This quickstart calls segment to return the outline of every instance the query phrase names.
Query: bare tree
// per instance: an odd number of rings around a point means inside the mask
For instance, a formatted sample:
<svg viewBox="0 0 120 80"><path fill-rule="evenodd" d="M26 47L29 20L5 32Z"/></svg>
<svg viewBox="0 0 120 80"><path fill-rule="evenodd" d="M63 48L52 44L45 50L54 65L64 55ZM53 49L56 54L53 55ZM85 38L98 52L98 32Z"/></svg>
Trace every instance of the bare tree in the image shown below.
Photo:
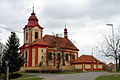
<svg viewBox="0 0 120 80"><path fill-rule="evenodd" d="M117 63L118 65L118 61L120 54L120 37L117 35L116 34L114 40L112 40L114 39L109 36L106 36L106 34L103 42L102 41L101 47L99 51L105 55L106 57L110 57L114 58L116 65L116 71L118 70L118 66Z"/></svg>

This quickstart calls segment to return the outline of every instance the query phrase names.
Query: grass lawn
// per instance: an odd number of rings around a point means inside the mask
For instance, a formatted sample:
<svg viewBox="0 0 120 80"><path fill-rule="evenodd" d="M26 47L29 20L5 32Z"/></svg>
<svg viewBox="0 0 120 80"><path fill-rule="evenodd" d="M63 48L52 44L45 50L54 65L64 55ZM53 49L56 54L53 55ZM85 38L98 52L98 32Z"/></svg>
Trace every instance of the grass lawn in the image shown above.
<svg viewBox="0 0 120 80"><path fill-rule="evenodd" d="M8 77L10 77L10 80L42 80L42 78L35 78L35 75L29 75L17 73L14 73ZM0 76L0 80L4 80L2 79L6 78L6 76L7 75L3 74ZM31 78L32 77L34 78Z"/></svg>
<svg viewBox="0 0 120 80"><path fill-rule="evenodd" d="M56 73L51 73L54 74L72 74L79 73L83 73L83 71L64 71Z"/></svg>
<svg viewBox="0 0 120 80"><path fill-rule="evenodd" d="M31 78L29 79L22 79L25 80L42 80L44 78ZM19 80L21 80L20 78Z"/></svg>
<svg viewBox="0 0 120 80"><path fill-rule="evenodd" d="M120 75L105 75L103 76L98 77L94 80L120 80Z"/></svg>
<svg viewBox="0 0 120 80"><path fill-rule="evenodd" d="M107 72L104 70L87 70L87 72Z"/></svg>

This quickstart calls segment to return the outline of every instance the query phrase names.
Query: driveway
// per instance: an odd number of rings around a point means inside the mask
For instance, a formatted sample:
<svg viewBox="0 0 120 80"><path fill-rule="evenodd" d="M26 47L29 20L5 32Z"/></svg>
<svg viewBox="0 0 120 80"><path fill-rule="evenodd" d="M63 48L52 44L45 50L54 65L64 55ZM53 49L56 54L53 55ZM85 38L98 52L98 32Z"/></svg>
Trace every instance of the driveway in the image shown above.
<svg viewBox="0 0 120 80"><path fill-rule="evenodd" d="M69 74L39 74L27 73L25 74L38 75L36 77L44 78L44 80L95 80L96 77L103 75L110 74L107 72L86 72L88 73L83 73Z"/></svg>

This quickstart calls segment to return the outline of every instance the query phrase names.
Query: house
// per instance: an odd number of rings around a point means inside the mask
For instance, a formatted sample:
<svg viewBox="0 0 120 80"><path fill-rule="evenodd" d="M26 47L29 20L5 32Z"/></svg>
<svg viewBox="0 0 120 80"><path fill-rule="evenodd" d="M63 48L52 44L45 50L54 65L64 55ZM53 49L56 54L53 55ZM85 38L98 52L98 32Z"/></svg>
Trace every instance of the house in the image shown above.
<svg viewBox="0 0 120 80"><path fill-rule="evenodd" d="M107 70L110 71L115 71L115 67L116 65L111 62L107 65Z"/></svg>
<svg viewBox="0 0 120 80"><path fill-rule="evenodd" d="M90 55L83 55L81 56L77 59L72 62L72 64L74 67L74 69L86 71L84 70L103 70L103 62Z"/></svg>
<svg viewBox="0 0 120 80"><path fill-rule="evenodd" d="M41 27L41 25L37 22L39 21L35 13L33 8L33 12L32 12L30 17L29 17L27 25L25 25L24 29L23 27L24 35L24 43L20 48L21 53L22 57L26 59L27 63L23 65L25 66L22 67L33 67L33 68L41 66L56 66L58 64L63 65L61 66L71 65L72 61L78 58L78 53L79 49L69 40L68 36L68 32L66 27L65 26L64 33L64 37L59 37L59 35L58 34L54 35L43 35L43 29L45 28Z"/></svg>

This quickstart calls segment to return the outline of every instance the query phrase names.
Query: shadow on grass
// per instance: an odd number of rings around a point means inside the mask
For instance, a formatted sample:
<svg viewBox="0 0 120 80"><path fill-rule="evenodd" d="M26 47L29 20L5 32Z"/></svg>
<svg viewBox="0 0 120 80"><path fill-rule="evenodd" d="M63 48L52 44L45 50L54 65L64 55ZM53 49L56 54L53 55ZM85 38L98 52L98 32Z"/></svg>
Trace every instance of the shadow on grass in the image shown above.
<svg viewBox="0 0 120 80"><path fill-rule="evenodd" d="M20 78L18 77L24 76L22 74L18 73L12 73L14 74L10 74L9 77L11 79ZM0 79L1 80L6 80L6 74L1 74Z"/></svg>
<svg viewBox="0 0 120 80"><path fill-rule="evenodd" d="M12 74L9 76L11 80L12 79L18 78L23 76L23 75L19 73L16 73Z"/></svg>

